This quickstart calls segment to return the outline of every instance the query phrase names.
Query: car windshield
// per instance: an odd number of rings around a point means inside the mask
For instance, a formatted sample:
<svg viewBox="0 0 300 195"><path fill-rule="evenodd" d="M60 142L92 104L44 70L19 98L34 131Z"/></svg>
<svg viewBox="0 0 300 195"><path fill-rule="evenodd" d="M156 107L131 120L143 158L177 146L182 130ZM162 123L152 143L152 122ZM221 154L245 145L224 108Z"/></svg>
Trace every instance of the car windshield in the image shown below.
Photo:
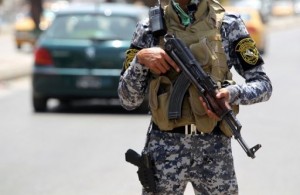
<svg viewBox="0 0 300 195"><path fill-rule="evenodd" d="M81 14L79 15L62 15L56 18L51 26L44 35L47 37L65 39L85 39L106 40L115 39L126 40L130 40L134 31L136 25L136 21L133 17L115 16L96 15L90 14Z"/></svg>

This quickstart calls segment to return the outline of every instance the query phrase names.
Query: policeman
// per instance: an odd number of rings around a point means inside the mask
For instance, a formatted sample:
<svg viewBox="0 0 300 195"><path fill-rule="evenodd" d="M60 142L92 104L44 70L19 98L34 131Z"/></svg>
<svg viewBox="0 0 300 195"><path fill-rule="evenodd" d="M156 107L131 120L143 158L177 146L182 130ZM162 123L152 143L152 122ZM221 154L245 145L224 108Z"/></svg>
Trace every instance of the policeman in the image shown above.
<svg viewBox="0 0 300 195"><path fill-rule="evenodd" d="M191 84L187 90L182 92L184 96L182 103L182 117L173 121L168 118L168 107L173 100L171 95L174 90L174 83L181 73L177 65L164 51L162 37L158 41L151 31L148 20L139 23L134 34L130 47L127 51L120 78L118 91L121 104L126 110L133 110L140 106L148 94L151 116L151 130L145 151L150 154L154 161L157 194L183 194L187 183L191 182L196 194L218 195L223 194L234 195L238 194L238 186L234 169L231 145L231 134L219 118L208 108L204 102L199 101L199 94ZM238 113L238 105L248 105L265 101L270 98L272 91L271 81L266 74L263 66L264 62L246 28L239 15L227 13L217 0L170 0L169 4L164 7L164 19L168 34L172 34L184 41L203 68L214 80L220 88L216 98L224 98L232 107L236 114ZM239 84L234 82L230 71L232 67L245 79L245 83ZM144 190L142 194L151 194Z"/></svg>

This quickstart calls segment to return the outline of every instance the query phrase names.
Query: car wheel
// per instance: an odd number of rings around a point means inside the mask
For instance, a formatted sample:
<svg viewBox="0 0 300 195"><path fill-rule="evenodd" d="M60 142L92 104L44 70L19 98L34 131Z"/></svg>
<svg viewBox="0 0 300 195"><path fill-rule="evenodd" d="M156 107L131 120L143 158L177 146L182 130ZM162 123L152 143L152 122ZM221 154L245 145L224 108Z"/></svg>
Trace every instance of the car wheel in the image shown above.
<svg viewBox="0 0 300 195"><path fill-rule="evenodd" d="M67 108L71 107L72 103L71 100L65 99L59 99L60 105L62 107L66 107Z"/></svg>
<svg viewBox="0 0 300 195"><path fill-rule="evenodd" d="M33 103L34 111L37 112L45 112L47 109L47 98L41 97L33 97Z"/></svg>
<svg viewBox="0 0 300 195"><path fill-rule="evenodd" d="M267 52L264 51L266 50L265 47L264 45L264 47L259 49L259 53L262 55L263 55Z"/></svg>
<svg viewBox="0 0 300 195"><path fill-rule="evenodd" d="M148 101L145 101L138 107L137 111L141 113L145 113L145 114L149 113L150 109L149 110L149 105Z"/></svg>
<svg viewBox="0 0 300 195"><path fill-rule="evenodd" d="M260 47L259 50L260 54L262 55L266 54L266 48L267 42L266 44L266 39L264 39L263 42L261 49Z"/></svg>
<svg viewBox="0 0 300 195"><path fill-rule="evenodd" d="M20 45L22 44L17 44L16 47L19 51L20 50L22 46Z"/></svg>

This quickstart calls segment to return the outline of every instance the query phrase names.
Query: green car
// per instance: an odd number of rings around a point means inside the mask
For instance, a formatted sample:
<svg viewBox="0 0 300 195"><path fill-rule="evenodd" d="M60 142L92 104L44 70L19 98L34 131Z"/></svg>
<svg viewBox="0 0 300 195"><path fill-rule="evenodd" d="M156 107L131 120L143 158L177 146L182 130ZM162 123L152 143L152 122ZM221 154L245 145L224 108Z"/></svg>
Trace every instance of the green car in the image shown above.
<svg viewBox="0 0 300 195"><path fill-rule="evenodd" d="M34 111L39 112L43 112L47 110L47 101L51 98L57 99L63 103L67 103L73 100L80 99L90 99L94 98L105 99L118 99L117 89L119 78L125 55L125 51L130 46L130 42L137 23L140 20L148 16L148 7L116 3L101 3L88 5L86 4L74 5L70 5L67 9L58 11L50 27L40 36L36 46L34 65L32 79L32 98Z"/></svg>

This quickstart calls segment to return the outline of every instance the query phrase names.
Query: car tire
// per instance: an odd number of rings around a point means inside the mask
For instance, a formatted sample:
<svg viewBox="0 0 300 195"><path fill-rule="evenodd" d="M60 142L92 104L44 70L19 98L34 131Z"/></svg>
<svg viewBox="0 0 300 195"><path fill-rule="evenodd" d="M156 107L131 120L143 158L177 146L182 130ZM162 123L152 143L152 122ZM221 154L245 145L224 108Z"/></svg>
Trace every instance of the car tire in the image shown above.
<svg viewBox="0 0 300 195"><path fill-rule="evenodd" d="M45 112L47 109L47 98L42 97L38 97L34 96L32 102L33 100L33 107L35 112Z"/></svg>
<svg viewBox="0 0 300 195"><path fill-rule="evenodd" d="M22 46L20 43L17 43L16 45L16 49L19 50L21 50Z"/></svg>
<svg viewBox="0 0 300 195"><path fill-rule="evenodd" d="M150 110L149 108L149 104L148 101L144 101L138 108L137 110L138 112L148 114Z"/></svg>
<svg viewBox="0 0 300 195"><path fill-rule="evenodd" d="M72 101L67 99L59 99L60 105L60 107L66 108L70 108L72 105Z"/></svg>

